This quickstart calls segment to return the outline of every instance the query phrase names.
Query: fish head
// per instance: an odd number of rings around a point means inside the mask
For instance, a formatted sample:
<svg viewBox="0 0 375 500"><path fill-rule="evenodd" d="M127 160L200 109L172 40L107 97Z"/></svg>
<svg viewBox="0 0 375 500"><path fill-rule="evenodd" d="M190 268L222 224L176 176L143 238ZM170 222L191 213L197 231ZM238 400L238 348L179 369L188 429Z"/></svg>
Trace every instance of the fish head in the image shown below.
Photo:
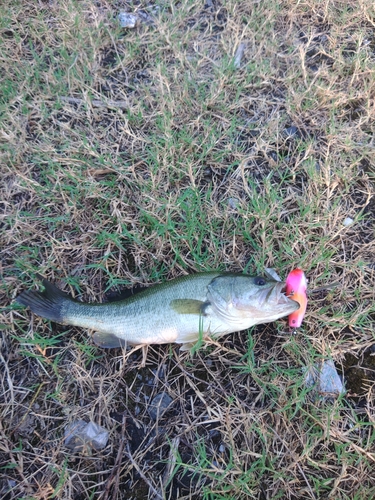
<svg viewBox="0 0 375 500"><path fill-rule="evenodd" d="M285 283L261 277L253 277L245 275L224 275L216 278L209 284L207 298L216 314L230 324L238 324L239 327L246 328L257 324L271 322L288 315L295 311L299 308L299 304L285 295Z"/></svg>

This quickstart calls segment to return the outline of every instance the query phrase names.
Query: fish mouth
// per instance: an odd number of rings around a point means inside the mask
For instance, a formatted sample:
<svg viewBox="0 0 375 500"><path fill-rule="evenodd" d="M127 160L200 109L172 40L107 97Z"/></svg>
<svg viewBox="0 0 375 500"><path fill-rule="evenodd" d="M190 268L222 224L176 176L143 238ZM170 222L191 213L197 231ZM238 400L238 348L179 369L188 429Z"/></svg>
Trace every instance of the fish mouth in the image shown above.
<svg viewBox="0 0 375 500"><path fill-rule="evenodd" d="M260 292L258 296L261 304L266 305L267 304L272 307L273 306L284 305L288 303L289 301L288 297L285 294L286 284L283 282L277 282L267 289Z"/></svg>
<svg viewBox="0 0 375 500"><path fill-rule="evenodd" d="M284 282L280 282L276 283L272 291L271 295L275 296L277 299L277 304L279 305L290 304L290 301L295 302L297 301L295 301L286 295L286 283Z"/></svg>

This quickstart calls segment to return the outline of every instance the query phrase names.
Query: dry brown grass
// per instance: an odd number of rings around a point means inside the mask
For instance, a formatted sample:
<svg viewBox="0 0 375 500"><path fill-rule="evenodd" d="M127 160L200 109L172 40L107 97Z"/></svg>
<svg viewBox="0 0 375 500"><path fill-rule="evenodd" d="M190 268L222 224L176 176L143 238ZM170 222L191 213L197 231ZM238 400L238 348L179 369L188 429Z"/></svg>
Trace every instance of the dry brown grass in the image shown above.
<svg viewBox="0 0 375 500"><path fill-rule="evenodd" d="M375 496L374 314L375 256L374 229L375 11L370 2L298 2L206 1L159 2L43 1L1 3L1 185L1 295L0 496L5 499L106 499L187 498L226 499L371 498ZM120 289L166 280L189 272L212 269L258 272L271 265L283 276L297 264L305 269L313 288L338 280L339 288L312 295L304 328L295 338L284 334L284 321L230 336L197 352L193 357L174 346L150 347L144 369L141 352L104 351L94 347L86 331L50 324L11 302L25 288L33 287L37 270L84 300L104 300ZM302 367L323 356L332 356L346 380L347 396L330 404L312 399L304 385ZM72 455L64 446L64 428L78 418L95 421L110 430L109 444L103 452ZM122 31L114 21L119 9L150 12L155 23ZM155 424L147 413L152 398L164 390L174 401L169 411ZM246 44L240 68L234 68L233 59L241 42ZM353 218L353 225L342 224L347 217Z"/></svg>

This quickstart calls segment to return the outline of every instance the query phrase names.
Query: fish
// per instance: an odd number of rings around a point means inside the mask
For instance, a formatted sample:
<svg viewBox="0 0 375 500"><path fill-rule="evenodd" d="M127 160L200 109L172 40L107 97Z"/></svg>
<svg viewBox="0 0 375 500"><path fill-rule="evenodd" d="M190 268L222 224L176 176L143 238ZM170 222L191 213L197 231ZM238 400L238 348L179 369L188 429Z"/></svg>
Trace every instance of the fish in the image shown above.
<svg viewBox="0 0 375 500"><path fill-rule="evenodd" d="M204 272L185 276L152 286L128 298L110 303L86 303L78 301L38 274L44 287L43 291L24 291L15 300L20 304L29 307L33 313L47 319L61 324L81 327L93 330L93 341L102 348L122 347L128 345L138 346L143 345L173 343L182 344L181 349L186 351L199 340L210 336L214 338L246 329L258 324L272 322L280 318L287 316L299 308L299 303L285 295L285 283L257 276L251 276L244 274L213 272Z"/></svg>
<svg viewBox="0 0 375 500"><path fill-rule="evenodd" d="M306 311L307 305L307 281L304 273L301 269L297 268L289 273L286 280L286 295L294 300L298 302L299 306L298 310L294 311L289 315L288 319L288 323L290 327L295 328L299 328L301 325Z"/></svg>

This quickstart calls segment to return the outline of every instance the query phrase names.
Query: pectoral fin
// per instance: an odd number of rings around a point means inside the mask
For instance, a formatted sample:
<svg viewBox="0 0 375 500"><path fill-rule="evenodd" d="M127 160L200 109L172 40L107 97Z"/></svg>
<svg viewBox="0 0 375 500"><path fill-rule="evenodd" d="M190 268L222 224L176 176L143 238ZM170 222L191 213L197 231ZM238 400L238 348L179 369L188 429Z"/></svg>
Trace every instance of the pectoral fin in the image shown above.
<svg viewBox="0 0 375 500"><path fill-rule="evenodd" d="M93 335L93 339L96 344L103 348L109 348L126 347L127 343L124 339L119 338L113 334L109 333L95 332Z"/></svg>
<svg viewBox="0 0 375 500"><path fill-rule="evenodd" d="M180 314L187 314L204 315L204 310L208 302L205 302L193 299L175 299L170 302L171 308L176 312Z"/></svg>
<svg viewBox="0 0 375 500"><path fill-rule="evenodd" d="M181 345L179 350L182 352L185 351L190 351L195 345L194 341L193 343L185 343Z"/></svg>

